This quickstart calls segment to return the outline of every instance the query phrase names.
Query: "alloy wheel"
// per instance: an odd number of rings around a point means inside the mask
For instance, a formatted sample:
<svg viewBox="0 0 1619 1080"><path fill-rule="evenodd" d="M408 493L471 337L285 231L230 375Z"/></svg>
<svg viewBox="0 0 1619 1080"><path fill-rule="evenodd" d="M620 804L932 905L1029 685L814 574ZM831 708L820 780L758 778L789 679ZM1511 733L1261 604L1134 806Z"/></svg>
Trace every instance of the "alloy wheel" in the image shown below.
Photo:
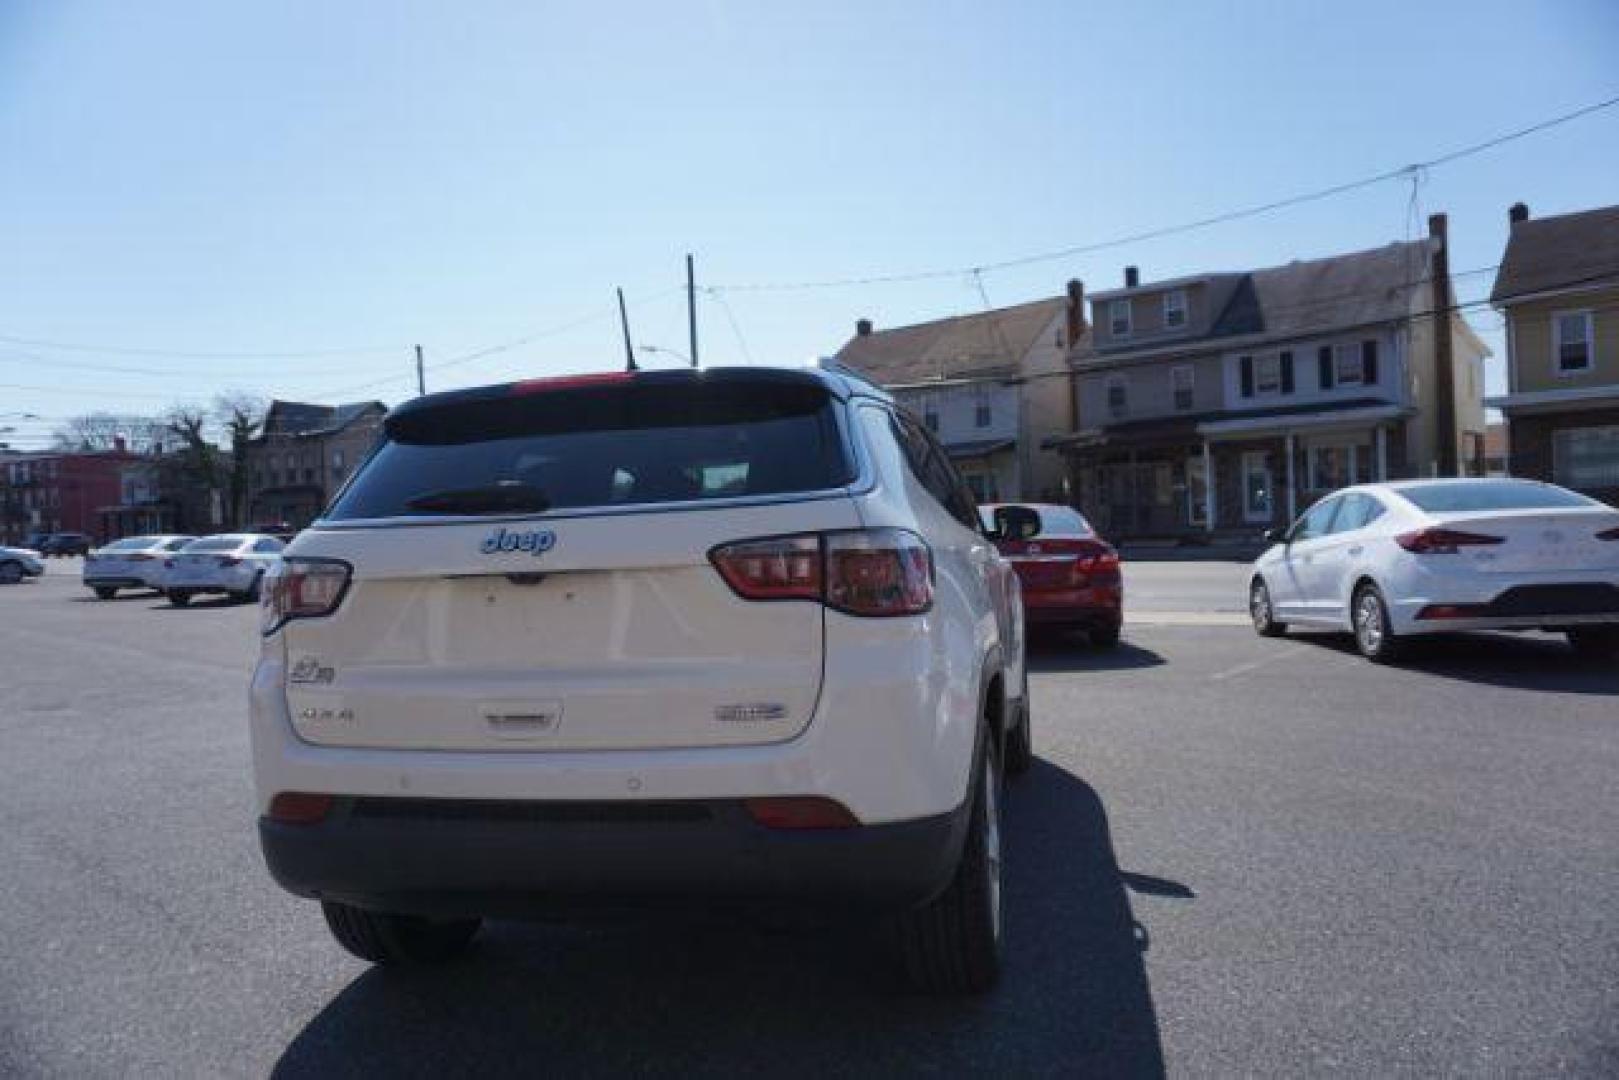
<svg viewBox="0 0 1619 1080"><path fill-rule="evenodd" d="M1385 636L1382 603L1375 592L1368 590L1363 592L1356 604L1355 628L1362 652L1369 656L1377 654L1382 647Z"/></svg>
<svg viewBox="0 0 1619 1080"><path fill-rule="evenodd" d="M986 760L983 770L984 828L984 846L985 868L988 879L988 897L994 936L997 941L1002 937L1002 865L999 808L999 772L991 758Z"/></svg>

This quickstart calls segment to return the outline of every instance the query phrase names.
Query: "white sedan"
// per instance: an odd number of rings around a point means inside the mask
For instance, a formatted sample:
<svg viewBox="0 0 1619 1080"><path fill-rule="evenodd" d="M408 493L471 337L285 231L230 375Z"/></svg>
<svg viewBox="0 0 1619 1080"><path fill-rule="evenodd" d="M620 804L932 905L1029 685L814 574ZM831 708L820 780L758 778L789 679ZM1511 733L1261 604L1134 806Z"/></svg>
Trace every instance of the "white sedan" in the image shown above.
<svg viewBox="0 0 1619 1080"><path fill-rule="evenodd" d="M1249 609L1256 631L1265 636L1281 635L1289 625L1352 631L1360 653L1376 662L1393 658L1409 636L1455 631L1540 629L1565 633L1575 650L1594 656L1619 655L1619 510L1555 485L1515 479L1446 479L1364 485L1341 490L1317 502L1288 529L1266 534L1275 544L1255 562L1249 586Z"/></svg>
<svg viewBox="0 0 1619 1080"><path fill-rule="evenodd" d="M262 582L270 571L279 564L284 543L273 536L249 533L216 535L192 541L169 558L164 565L163 588L173 606L184 606L196 595L208 593L223 594L242 602L257 599Z"/></svg>
<svg viewBox="0 0 1619 1080"><path fill-rule="evenodd" d="M165 559L195 539L190 536L168 535L152 535L120 539L88 553L83 560L82 583L104 601L112 599L120 589L139 588L164 590Z"/></svg>
<svg viewBox="0 0 1619 1080"><path fill-rule="evenodd" d="M15 584L27 577L37 577L44 573L43 557L39 551L32 549L0 546L0 583Z"/></svg>

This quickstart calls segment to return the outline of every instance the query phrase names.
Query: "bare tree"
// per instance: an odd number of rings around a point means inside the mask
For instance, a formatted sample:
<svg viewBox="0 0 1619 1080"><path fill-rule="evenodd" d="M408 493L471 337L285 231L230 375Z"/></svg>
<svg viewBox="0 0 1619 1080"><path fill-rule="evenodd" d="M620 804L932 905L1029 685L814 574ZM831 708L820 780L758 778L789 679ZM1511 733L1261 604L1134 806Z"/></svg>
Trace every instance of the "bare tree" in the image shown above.
<svg viewBox="0 0 1619 1080"><path fill-rule="evenodd" d="M169 431L165 420L155 417L105 412L96 412L73 417L52 433L56 449L74 451L110 451L116 449L121 438L126 449L133 453L149 453L161 448Z"/></svg>
<svg viewBox="0 0 1619 1080"><path fill-rule="evenodd" d="M268 404L264 398L244 392L238 391L219 395L213 404L213 418L223 429L228 440L230 458L227 474L227 494L231 527L240 527L245 515L250 483L250 471L247 451L250 443L259 434L267 414Z"/></svg>

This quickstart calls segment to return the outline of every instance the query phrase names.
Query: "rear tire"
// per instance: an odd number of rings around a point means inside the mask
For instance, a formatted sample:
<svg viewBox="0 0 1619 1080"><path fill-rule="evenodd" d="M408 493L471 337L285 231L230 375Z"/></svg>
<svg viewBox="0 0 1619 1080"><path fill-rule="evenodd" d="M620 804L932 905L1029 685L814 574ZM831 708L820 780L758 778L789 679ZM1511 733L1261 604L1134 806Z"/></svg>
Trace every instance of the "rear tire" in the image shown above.
<svg viewBox="0 0 1619 1080"><path fill-rule="evenodd" d="M1384 600L1376 586L1367 584L1356 590L1351 609L1352 624L1357 648L1363 657L1375 663L1389 663L1399 657L1403 644L1392 630Z"/></svg>
<svg viewBox="0 0 1619 1080"><path fill-rule="evenodd" d="M1587 659L1598 660L1614 659L1619 656L1619 628L1607 627L1570 628L1566 633L1569 643L1576 654Z"/></svg>
<svg viewBox="0 0 1619 1080"><path fill-rule="evenodd" d="M1255 631L1260 637L1281 637L1287 632L1287 625L1276 619L1268 587L1262 578L1255 578L1250 587L1249 602L1249 610Z"/></svg>
<svg viewBox="0 0 1619 1080"><path fill-rule="evenodd" d="M908 978L915 988L926 993L944 995L978 994L990 989L998 977L1002 955L1000 803L1000 771L991 733L986 729L979 760L973 774L971 814L963 852L946 891L924 905L901 915L896 930Z"/></svg>
<svg viewBox="0 0 1619 1080"><path fill-rule="evenodd" d="M182 590L168 590L167 596L171 605L175 607L185 607L189 602L192 596L189 592Z"/></svg>
<svg viewBox="0 0 1619 1080"><path fill-rule="evenodd" d="M464 952L481 926L478 918L439 921L413 916L373 912L333 901L322 901L322 911L332 935L345 950L360 959L383 965L424 966L445 963Z"/></svg>
<svg viewBox="0 0 1619 1080"><path fill-rule="evenodd" d="M1122 628L1118 623L1100 628L1094 628L1087 631L1089 643L1092 648L1099 650L1109 650L1117 647L1120 641Z"/></svg>
<svg viewBox="0 0 1619 1080"><path fill-rule="evenodd" d="M97 597L102 600L110 600L114 599L118 591L117 587L102 586L94 587L94 592Z"/></svg>
<svg viewBox="0 0 1619 1080"><path fill-rule="evenodd" d="M1007 735L1005 753L1005 771L1008 776L1020 776L1028 772L1033 763L1032 740L1032 711L1025 671L1022 697L1019 706L1019 721Z"/></svg>

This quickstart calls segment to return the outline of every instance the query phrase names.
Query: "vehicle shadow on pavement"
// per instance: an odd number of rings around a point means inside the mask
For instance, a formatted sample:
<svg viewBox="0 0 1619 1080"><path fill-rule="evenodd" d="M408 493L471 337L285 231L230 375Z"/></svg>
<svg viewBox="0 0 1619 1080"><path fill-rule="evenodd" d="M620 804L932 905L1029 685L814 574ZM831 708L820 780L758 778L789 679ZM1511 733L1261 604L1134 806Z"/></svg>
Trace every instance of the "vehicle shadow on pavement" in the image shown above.
<svg viewBox="0 0 1619 1080"><path fill-rule="evenodd" d="M149 591L132 591L127 593L121 592L110 599L103 599L92 594L70 597L69 602L75 603L98 604L119 603L143 600L150 601L161 598L161 594L157 594Z"/></svg>
<svg viewBox="0 0 1619 1080"><path fill-rule="evenodd" d="M1480 683L1497 687L1599 695L1619 695L1619 662L1581 656L1573 652L1560 637L1498 633L1475 633L1416 638L1402 644L1405 650L1393 667L1467 682ZM1353 639L1347 635L1309 634L1300 638L1358 658Z"/></svg>
<svg viewBox="0 0 1619 1080"><path fill-rule="evenodd" d="M1082 633L1031 637L1026 654L1027 666L1031 672L1060 672L1128 670L1161 666L1167 662L1158 653L1125 640L1111 648L1101 649L1093 648Z"/></svg>
<svg viewBox="0 0 1619 1080"><path fill-rule="evenodd" d="M464 961L438 971L364 973L341 992L290 1042L274 1071L276 1076L476 1074L767 1074L778 1075L961 1073L1163 1076L1164 1070L1158 1027L1142 956L1147 937L1132 915L1101 802L1093 788L1053 765L1040 761L1010 791L1006 811L1008 956L1001 985L981 1000L947 1000L914 996L898 985L889 952L870 935L850 930L779 933L717 925L572 929L493 923Z"/></svg>

